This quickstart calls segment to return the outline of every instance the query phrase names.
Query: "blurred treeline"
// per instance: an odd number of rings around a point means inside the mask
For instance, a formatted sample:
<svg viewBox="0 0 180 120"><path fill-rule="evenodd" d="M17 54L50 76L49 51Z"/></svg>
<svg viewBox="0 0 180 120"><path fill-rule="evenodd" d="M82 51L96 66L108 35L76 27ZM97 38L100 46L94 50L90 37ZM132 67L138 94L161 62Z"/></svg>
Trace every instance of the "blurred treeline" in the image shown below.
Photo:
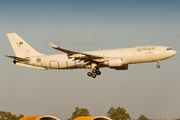
<svg viewBox="0 0 180 120"><path fill-rule="evenodd" d="M0 111L0 120L18 120L22 118L23 117L25 116L21 114L18 116L15 115L10 112Z"/></svg>

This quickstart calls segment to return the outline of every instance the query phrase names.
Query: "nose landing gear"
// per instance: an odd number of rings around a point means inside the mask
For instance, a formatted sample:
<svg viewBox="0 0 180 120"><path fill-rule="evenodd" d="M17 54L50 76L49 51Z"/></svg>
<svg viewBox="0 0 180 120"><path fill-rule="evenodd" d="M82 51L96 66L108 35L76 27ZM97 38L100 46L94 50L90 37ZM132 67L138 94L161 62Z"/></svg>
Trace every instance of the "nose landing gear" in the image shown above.
<svg viewBox="0 0 180 120"><path fill-rule="evenodd" d="M159 68L160 68L160 64L159 66L160 62L161 61L157 61L157 63L156 67Z"/></svg>
<svg viewBox="0 0 180 120"><path fill-rule="evenodd" d="M160 68L160 65L156 65L157 68Z"/></svg>

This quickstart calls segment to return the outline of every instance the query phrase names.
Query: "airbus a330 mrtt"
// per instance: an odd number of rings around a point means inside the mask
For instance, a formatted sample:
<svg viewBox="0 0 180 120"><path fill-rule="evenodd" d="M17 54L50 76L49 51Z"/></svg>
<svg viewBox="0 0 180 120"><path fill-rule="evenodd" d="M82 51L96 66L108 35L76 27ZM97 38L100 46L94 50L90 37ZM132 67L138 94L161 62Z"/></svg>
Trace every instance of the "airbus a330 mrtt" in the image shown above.
<svg viewBox="0 0 180 120"><path fill-rule="evenodd" d="M177 52L168 47L162 46L148 46L128 48L116 49L104 50L81 52L74 51L62 48L57 46L52 43L49 43L51 47L57 50L64 52L66 54L60 54L48 55L42 54L36 51L21 38L15 33L8 33L7 35L11 44L16 55L17 56L10 56L6 55L7 57L12 58L12 64L15 65L29 67L42 69L46 70L53 69L90 69L90 72L87 73L88 76L92 76L94 78L98 75L102 74L101 73L99 69L102 68L109 68L117 70L127 70L128 68L128 64L142 63L153 62L157 62L157 68L160 68L160 64L159 66L160 61L171 57L175 55L176 53Z"/></svg>

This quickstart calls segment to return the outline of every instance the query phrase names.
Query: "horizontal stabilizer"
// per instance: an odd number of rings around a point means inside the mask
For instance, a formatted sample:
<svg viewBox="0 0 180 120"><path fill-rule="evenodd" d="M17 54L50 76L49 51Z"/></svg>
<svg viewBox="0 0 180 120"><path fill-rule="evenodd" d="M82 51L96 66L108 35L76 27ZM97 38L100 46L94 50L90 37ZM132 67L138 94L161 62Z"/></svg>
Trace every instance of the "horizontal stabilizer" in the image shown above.
<svg viewBox="0 0 180 120"><path fill-rule="evenodd" d="M30 62L30 59L28 58L22 58L14 56L10 56L6 55L6 57L8 57L14 59L18 61Z"/></svg>

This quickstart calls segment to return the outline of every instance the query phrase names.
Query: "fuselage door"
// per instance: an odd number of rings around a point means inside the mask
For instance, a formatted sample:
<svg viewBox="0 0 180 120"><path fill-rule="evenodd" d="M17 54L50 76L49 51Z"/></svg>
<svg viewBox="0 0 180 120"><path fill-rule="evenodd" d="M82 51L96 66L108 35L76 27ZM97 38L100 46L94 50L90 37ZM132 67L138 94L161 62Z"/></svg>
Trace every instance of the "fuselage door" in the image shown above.
<svg viewBox="0 0 180 120"><path fill-rule="evenodd" d="M43 56L45 57L42 57L42 63L43 67L48 68L50 67L49 62L47 60L47 56Z"/></svg>
<svg viewBox="0 0 180 120"><path fill-rule="evenodd" d="M157 53L161 53L161 47L156 47L156 51Z"/></svg>
<svg viewBox="0 0 180 120"><path fill-rule="evenodd" d="M161 59L162 56L161 51L161 47L156 47L156 51L154 53L154 60L157 60Z"/></svg>
<svg viewBox="0 0 180 120"><path fill-rule="evenodd" d="M136 55L136 49L131 49L131 55L134 56Z"/></svg>

